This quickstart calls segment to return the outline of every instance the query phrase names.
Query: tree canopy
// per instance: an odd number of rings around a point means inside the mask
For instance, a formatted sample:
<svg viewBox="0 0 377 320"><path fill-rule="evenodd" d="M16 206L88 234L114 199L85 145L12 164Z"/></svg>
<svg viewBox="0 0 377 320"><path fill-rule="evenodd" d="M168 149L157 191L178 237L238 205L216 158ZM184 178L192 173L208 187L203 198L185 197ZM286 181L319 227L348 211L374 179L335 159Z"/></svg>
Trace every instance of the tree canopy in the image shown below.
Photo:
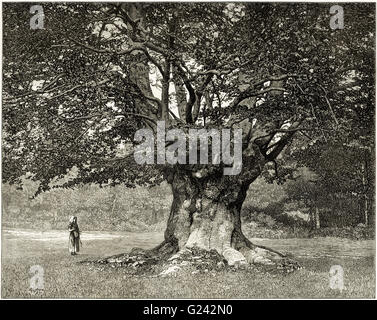
<svg viewBox="0 0 377 320"><path fill-rule="evenodd" d="M231 127L247 118L253 123L254 141L267 160L281 165L281 174L289 173L288 161L313 166L322 149L335 150L351 146L369 150L369 158L374 150L374 76L375 4L344 4L344 29L331 30L329 4L247 3L122 3L44 3L44 30L30 30L30 4L5 3L3 8L3 180L17 184L26 173L31 179L40 182L39 192L50 189L52 182L74 170L76 175L63 186L72 186L79 183L124 184L128 186L159 183L164 177L159 165L149 165L141 170L132 157L133 136L138 128L154 128L157 120L164 120L169 127L189 128ZM280 157L285 147L285 157ZM343 150L335 156L341 157Z"/></svg>

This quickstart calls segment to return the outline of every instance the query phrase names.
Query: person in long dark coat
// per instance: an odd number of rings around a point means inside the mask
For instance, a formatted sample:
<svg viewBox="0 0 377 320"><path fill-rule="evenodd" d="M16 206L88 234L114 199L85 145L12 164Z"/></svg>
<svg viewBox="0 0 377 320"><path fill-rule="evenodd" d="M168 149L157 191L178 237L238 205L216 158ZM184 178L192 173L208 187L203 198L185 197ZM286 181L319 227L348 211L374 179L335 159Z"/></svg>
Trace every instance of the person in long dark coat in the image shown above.
<svg viewBox="0 0 377 320"><path fill-rule="evenodd" d="M77 217L75 216L71 216L68 227L69 235L69 251L72 255L76 255L80 250L80 232L77 221Z"/></svg>

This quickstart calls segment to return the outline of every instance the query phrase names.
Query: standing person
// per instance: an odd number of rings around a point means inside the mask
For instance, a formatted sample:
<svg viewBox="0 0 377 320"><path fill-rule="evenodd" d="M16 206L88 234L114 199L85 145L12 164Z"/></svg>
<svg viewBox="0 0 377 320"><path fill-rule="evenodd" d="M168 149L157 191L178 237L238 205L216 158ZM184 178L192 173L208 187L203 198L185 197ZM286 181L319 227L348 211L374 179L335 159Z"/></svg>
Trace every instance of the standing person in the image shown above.
<svg viewBox="0 0 377 320"><path fill-rule="evenodd" d="M77 221L77 217L75 216L71 216L68 227L69 235L69 250L71 254L72 255L76 255L78 251L79 253L80 247L80 233Z"/></svg>

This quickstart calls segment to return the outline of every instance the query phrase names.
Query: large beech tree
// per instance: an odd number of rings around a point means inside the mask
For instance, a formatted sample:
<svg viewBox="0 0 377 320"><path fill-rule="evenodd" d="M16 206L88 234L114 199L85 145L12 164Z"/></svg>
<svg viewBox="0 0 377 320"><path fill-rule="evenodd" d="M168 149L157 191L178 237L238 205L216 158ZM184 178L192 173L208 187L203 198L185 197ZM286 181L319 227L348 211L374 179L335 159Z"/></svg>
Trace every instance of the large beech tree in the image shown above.
<svg viewBox="0 0 377 320"><path fill-rule="evenodd" d="M231 263L270 263L283 256L273 250L256 246L245 237L241 228L240 211L250 184L263 173L268 173L284 164L284 159L313 145L320 146L335 140L350 143L362 137L373 148L374 72L374 4L344 4L344 29L330 29L330 6L326 4L190 3L166 3L44 4L44 29L30 30L30 4L5 3L3 7L3 55L3 181L19 184L24 175L40 183L37 194L53 187L72 187L85 183L132 186L157 184L164 180L170 184L174 196L163 243L153 250L156 254L168 255L190 246L216 250ZM190 128L242 128L242 171L237 175L223 175L224 164L170 164L140 165L135 162L133 152L135 132L141 128L150 128L155 134L157 121L165 121L166 129L178 128L187 133ZM73 170L75 174L69 182L60 185L57 181ZM288 173L281 166L280 174Z"/></svg>

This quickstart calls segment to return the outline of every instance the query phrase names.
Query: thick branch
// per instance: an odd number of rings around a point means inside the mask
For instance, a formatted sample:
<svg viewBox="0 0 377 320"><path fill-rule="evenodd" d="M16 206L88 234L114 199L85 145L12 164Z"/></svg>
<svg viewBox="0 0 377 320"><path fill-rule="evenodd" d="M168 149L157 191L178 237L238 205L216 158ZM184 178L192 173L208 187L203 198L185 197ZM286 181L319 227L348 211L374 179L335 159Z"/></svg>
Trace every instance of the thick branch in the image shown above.
<svg viewBox="0 0 377 320"><path fill-rule="evenodd" d="M176 99L179 116L181 120L185 119L187 101L186 92L184 88L184 84L181 78L181 77L178 76L176 68L174 68L173 71L173 79L175 90Z"/></svg>
<svg viewBox="0 0 377 320"><path fill-rule="evenodd" d="M237 97L233 101L230 105L230 107L234 107L241 103L244 100L248 98L253 97L264 95L266 93L275 91L286 92L285 88L270 87L264 90L247 90L243 92Z"/></svg>
<svg viewBox="0 0 377 320"><path fill-rule="evenodd" d="M161 74L164 74L164 71L162 67L155 58L151 56L147 49L143 44L139 44L135 43L132 47L126 50L122 50L118 51L116 50L104 49L96 48L92 46L80 42L70 37L68 37L69 40L73 42L77 45L97 53L108 54L123 55L130 54L135 51L142 51L150 62L157 67Z"/></svg>
<svg viewBox="0 0 377 320"><path fill-rule="evenodd" d="M297 121L292 124L288 132L280 138L280 139L266 156L267 161L272 161L276 159L277 157L292 138L299 127L302 121Z"/></svg>
<svg viewBox="0 0 377 320"><path fill-rule="evenodd" d="M209 73L204 81L200 86L196 92L196 103L192 112L192 116L193 120L194 123L197 119L199 114L200 108L201 99L203 95L203 93L205 89L210 82L214 75L213 73Z"/></svg>
<svg viewBox="0 0 377 320"><path fill-rule="evenodd" d="M85 84L77 85L59 94L46 98L49 100L55 99L65 95L72 92L77 89L83 87L89 86L91 87L95 87L103 85L109 82L110 80L108 79L106 80L100 81L99 83Z"/></svg>
<svg viewBox="0 0 377 320"><path fill-rule="evenodd" d="M188 123L193 123L192 112L192 108L196 100L196 96L195 91L192 86L190 82L182 69L179 65L175 64L174 65L175 67L183 81L184 84L189 93L189 100L186 105L185 116L187 124Z"/></svg>

